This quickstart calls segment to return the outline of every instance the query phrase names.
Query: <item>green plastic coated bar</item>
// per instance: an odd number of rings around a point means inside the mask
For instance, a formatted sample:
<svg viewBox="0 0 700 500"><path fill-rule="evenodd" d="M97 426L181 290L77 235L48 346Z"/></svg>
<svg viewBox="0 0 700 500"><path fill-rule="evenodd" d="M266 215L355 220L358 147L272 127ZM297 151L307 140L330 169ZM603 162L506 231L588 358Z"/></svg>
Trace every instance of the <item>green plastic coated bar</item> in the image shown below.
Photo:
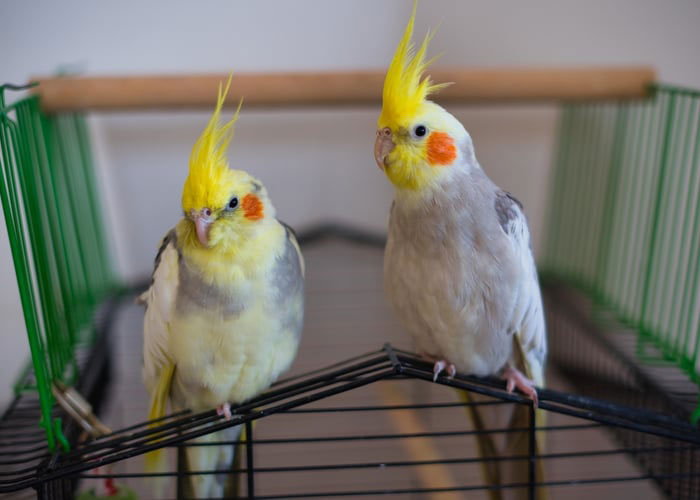
<svg viewBox="0 0 700 500"><path fill-rule="evenodd" d="M63 435L61 419L51 417L54 401L51 390L54 380L72 384L78 375L76 348L94 340L93 316L97 307L116 287L106 237L86 125L82 117L74 114L47 116L42 113L36 96L26 97L6 107L3 86L0 90L0 140L1 156L0 195L16 274L32 361L32 370L23 372L15 387L17 393L35 391L39 397L41 412L41 426L45 432L49 449L68 449L68 442Z"/></svg>
<svg viewBox="0 0 700 500"><path fill-rule="evenodd" d="M591 295L596 304L614 312L622 323L638 331L638 357L642 363L673 363L692 380L700 384L700 165L700 91L657 85L651 98L637 101L622 101L612 104L580 103L567 105L560 120L544 255L540 266L541 272L554 276ZM645 347L646 342L655 345L662 354L661 358L650 358ZM700 419L700 404L694 416Z"/></svg>

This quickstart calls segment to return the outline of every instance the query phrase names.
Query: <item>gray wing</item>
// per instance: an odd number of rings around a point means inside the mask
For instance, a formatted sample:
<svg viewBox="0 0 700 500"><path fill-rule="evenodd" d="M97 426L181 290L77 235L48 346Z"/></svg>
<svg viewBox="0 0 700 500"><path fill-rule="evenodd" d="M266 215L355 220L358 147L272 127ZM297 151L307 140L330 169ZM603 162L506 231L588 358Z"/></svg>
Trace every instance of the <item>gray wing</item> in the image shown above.
<svg viewBox="0 0 700 500"><path fill-rule="evenodd" d="M501 230L505 233L512 245L513 255L519 262L519 275L513 286L517 288L516 301L510 326L515 333L514 340L515 349L512 362L521 369L539 386L544 385L544 364L547 348L546 330L541 295L535 262L533 257L527 220L520 202L509 193L498 189L495 194L494 207Z"/></svg>
<svg viewBox="0 0 700 500"><path fill-rule="evenodd" d="M288 244L291 245L298 260L299 266L301 273L302 279L305 275L305 263L297 240L297 236L295 231L292 227L281 220L277 219L278 222L285 228Z"/></svg>
<svg viewBox="0 0 700 500"><path fill-rule="evenodd" d="M140 299L147 306L144 318L144 333L142 378L149 392L152 393L160 375L161 370L166 364L171 362L169 351L169 324L171 320L179 284L179 256L176 246L175 233L173 229L163 239L156 257L151 285L148 290L141 295Z"/></svg>

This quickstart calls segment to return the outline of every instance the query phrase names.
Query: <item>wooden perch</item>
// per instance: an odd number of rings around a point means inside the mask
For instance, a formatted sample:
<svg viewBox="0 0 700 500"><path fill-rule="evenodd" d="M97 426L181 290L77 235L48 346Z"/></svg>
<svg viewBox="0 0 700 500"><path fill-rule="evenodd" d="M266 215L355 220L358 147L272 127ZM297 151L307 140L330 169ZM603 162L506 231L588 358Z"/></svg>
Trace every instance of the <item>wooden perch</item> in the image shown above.
<svg viewBox="0 0 700 500"><path fill-rule="evenodd" d="M454 82L435 97L438 102L493 102L622 99L641 98L648 95L649 87L655 80L654 70L648 67L598 67L569 69L559 68L521 68L501 69L437 68L429 72L435 82ZM218 83L227 79L227 74L202 75L69 77L37 78L40 83L33 91L41 95L43 109L48 112L94 110L132 110L188 108L209 108L215 105ZM234 105L242 95L246 109L253 107L282 107L379 105L385 70L291 73L235 73L228 104Z"/></svg>

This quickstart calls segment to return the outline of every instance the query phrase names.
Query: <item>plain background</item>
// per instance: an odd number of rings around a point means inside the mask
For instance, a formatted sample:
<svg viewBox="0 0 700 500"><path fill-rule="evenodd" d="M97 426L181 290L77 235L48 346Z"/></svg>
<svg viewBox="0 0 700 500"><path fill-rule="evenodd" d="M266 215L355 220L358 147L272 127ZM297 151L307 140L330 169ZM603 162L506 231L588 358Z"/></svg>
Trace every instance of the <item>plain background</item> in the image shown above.
<svg viewBox="0 0 700 500"><path fill-rule="evenodd" d="M47 1L0 2L0 80L22 84L32 76L68 71L94 75L198 72L315 70L386 68L408 18L412 3L408 0L201 1L176 3L167 0L107 2ZM564 66L614 64L649 64L656 68L661 81L700 88L700 3L695 0L561 0L493 1L423 0L418 7L416 41L429 27L438 28L429 53L443 53L439 64L470 66ZM378 109L331 109L308 111L246 111L244 107L229 157L232 167L250 171L265 183L281 217L301 230L316 221L337 220L383 232L393 190L374 165L372 149ZM159 239L180 217L179 201L190 148L209 116L206 112L94 114L90 119L114 255L121 274L129 281L149 274ZM528 213L537 252L543 230L551 152L557 116L556 107L527 105L450 108L472 134L479 160L491 178L522 200ZM0 232L0 315L3 324L0 357L0 407L10 398L11 381L27 357L26 337L6 233Z"/></svg>

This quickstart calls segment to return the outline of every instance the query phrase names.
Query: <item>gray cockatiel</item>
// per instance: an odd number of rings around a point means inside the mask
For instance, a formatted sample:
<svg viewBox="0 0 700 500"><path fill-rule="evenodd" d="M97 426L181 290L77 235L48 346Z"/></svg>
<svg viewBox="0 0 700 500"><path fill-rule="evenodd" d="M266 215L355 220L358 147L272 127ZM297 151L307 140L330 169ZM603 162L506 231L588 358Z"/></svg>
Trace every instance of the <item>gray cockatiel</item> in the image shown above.
<svg viewBox="0 0 700 500"><path fill-rule="evenodd" d="M157 257L151 287L140 297L147 307L144 320L144 353L143 380L151 399L150 419L163 417L169 402L174 410L188 409L202 411L216 407L220 415L231 419L230 402L241 404L263 392L290 366L296 355L302 329L304 301L304 263L293 232L275 218L275 210L262 183L243 171L230 169L225 154L232 135L237 113L228 124L219 125L219 116L230 82L225 90L220 88L216 110L192 151L189 173L183 189L182 204L184 216L163 240ZM187 466L190 471L229 470L233 459L232 445L224 446L193 446L186 449ZM206 498L232 495L232 475L209 475L188 475L188 497ZM203 436L196 441L235 440L238 429L230 428L218 433ZM164 454L156 452L147 456L147 469L162 470Z"/></svg>
<svg viewBox="0 0 700 500"><path fill-rule="evenodd" d="M506 379L509 392L517 387L537 403L536 387L544 384L543 371L546 353L546 338L542 302L526 218L519 202L492 182L477 162L471 138L460 122L443 108L426 99L429 94L441 87L423 76L428 36L415 54L410 42L416 7L386 75L374 153L378 165L396 188L391 212L384 261L384 286L389 302L423 355L433 361L435 378L445 369L450 376L456 372L481 376L498 375ZM511 425L527 425L528 408L517 404ZM490 438L484 437L479 444L482 454L491 456L496 450ZM522 451L523 433L513 433L508 447ZM484 467L490 481L498 481L498 466L494 463ZM477 426L483 425L483 419L474 409L472 416ZM527 462L522 462L519 472L527 471ZM492 492L492 498L499 498L500 493Z"/></svg>

